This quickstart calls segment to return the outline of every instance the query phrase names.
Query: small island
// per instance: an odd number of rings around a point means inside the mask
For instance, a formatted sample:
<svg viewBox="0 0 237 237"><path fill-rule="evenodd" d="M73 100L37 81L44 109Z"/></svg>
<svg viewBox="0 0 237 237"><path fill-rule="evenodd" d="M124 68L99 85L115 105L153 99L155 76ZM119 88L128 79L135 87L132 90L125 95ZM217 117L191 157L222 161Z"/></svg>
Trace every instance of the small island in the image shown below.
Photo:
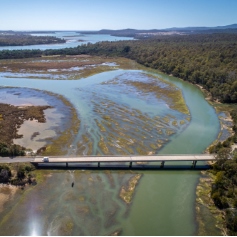
<svg viewBox="0 0 237 237"><path fill-rule="evenodd" d="M66 41L65 39L61 39L54 36L33 36L29 34L15 33L8 34L6 33L1 33L0 36L0 46L18 46L31 45L48 44L52 44L65 43Z"/></svg>

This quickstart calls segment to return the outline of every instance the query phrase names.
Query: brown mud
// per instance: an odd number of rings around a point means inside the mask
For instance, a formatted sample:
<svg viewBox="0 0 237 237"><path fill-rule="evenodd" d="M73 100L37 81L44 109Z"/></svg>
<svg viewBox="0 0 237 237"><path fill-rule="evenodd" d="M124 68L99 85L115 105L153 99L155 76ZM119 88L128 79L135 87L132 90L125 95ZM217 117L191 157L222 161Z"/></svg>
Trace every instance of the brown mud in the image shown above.
<svg viewBox="0 0 237 237"><path fill-rule="evenodd" d="M18 134L18 130L23 123L27 120L36 120L40 123L44 123L46 121L45 119L44 110L51 108L53 107L49 106L15 106L7 104L0 103L0 112L1 116L0 123L0 132L1 136L0 141L7 144L13 144L13 139L21 138L23 136L22 134Z"/></svg>
<svg viewBox="0 0 237 237"><path fill-rule="evenodd" d="M117 58L101 57L85 55L71 56L62 56L58 55L57 57L53 56L47 57L25 59L1 60L0 72L7 72L14 73L14 78L18 77L17 73L20 73L19 77L22 77L23 74L25 78L37 78L51 80L61 80L59 79L75 80L88 77L102 72L118 69L120 68L125 69L131 69L135 67L134 62L130 60L122 58ZM6 77L13 77L10 75L6 75ZM136 67L137 70L137 64Z"/></svg>

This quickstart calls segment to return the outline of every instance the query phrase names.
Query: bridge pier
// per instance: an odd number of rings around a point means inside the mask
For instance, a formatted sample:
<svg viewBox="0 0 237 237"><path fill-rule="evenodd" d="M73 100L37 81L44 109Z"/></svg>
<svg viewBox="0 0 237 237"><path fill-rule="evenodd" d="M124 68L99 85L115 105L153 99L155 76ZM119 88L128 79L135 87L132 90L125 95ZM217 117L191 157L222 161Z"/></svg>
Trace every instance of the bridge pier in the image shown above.
<svg viewBox="0 0 237 237"><path fill-rule="evenodd" d="M192 162L193 169L194 168L195 168L197 163L196 159L195 161Z"/></svg>
<svg viewBox="0 0 237 237"><path fill-rule="evenodd" d="M98 162L98 168L100 168L100 162Z"/></svg>
<svg viewBox="0 0 237 237"><path fill-rule="evenodd" d="M161 161L161 165L160 168L164 168L165 161Z"/></svg>
<svg viewBox="0 0 237 237"><path fill-rule="evenodd" d="M130 168L132 168L132 162L130 162L129 167Z"/></svg>
<svg viewBox="0 0 237 237"><path fill-rule="evenodd" d="M68 162L66 162L66 168L68 168Z"/></svg>

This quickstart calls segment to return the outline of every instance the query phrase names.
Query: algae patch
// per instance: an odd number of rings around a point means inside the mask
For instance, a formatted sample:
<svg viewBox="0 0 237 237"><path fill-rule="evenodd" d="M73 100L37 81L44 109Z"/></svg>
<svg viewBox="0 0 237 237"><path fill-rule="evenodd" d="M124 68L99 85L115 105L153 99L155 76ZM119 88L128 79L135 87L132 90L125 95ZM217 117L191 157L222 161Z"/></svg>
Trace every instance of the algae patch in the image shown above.
<svg viewBox="0 0 237 237"><path fill-rule="evenodd" d="M140 174L136 174L135 176L131 177L126 186L122 186L121 190L119 195L122 200L128 204L130 204L132 200L135 190L136 187L142 175Z"/></svg>
<svg viewBox="0 0 237 237"><path fill-rule="evenodd" d="M225 223L223 217L223 212L216 207L211 197L211 188L214 181L214 177L210 172L206 171L202 171L202 177L200 177L199 183L196 189L196 208L198 227L198 235L204 236L207 235L217 235L217 236L225 233Z"/></svg>

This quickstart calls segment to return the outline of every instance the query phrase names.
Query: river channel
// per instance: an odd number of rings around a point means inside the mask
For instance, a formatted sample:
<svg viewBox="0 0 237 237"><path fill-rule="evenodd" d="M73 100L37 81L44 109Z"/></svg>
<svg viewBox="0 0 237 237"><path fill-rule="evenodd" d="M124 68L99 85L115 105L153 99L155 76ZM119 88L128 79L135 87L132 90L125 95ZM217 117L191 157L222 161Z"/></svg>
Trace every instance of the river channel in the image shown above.
<svg viewBox="0 0 237 237"><path fill-rule="evenodd" d="M2 235L108 235L116 232L122 235L197 235L198 231L195 206L196 192L196 186L200 177L200 171L187 169L181 170L171 169L144 171L135 172L142 175L131 203L126 205L119 196L120 189L135 173L128 171L88 171L72 170L44 171L49 176L44 183L30 189L26 192L20 191L16 197L5 205L5 210L0 213L2 219L0 233ZM111 112L116 115L123 111L127 118L118 119L120 126L126 130L130 140L139 137L139 132L143 134L140 140L147 138L162 141L162 146L152 150L154 154L189 154L202 153L216 139L220 129L218 117L213 107L206 101L202 92L195 86L173 77L161 73L142 70L129 70L118 69L97 74L80 80L42 80L39 75L34 79L25 78L23 74L14 78L15 74L9 72L0 74L0 85L6 92L9 87L36 89L62 95L71 102L76 109L80 120L80 129L71 147L68 151L68 156L75 153L74 147L79 147L81 138L83 134L89 135L92 145L81 151L85 156L91 148L91 154L103 154L103 149L98 146L103 129L98 130L98 124L103 124L106 131L110 131L101 118L104 113L108 116ZM189 115L171 108L167 105L167 101L154 99L154 97L144 96L133 90L127 85L128 91L123 84L127 79L139 81L148 79L160 78L165 81L173 84L180 89L189 110ZM155 125L162 125L162 135L151 129L147 131L146 127ZM136 117L136 122L145 129L141 131L136 127L136 123L128 123L132 116ZM215 235L219 233L214 226L214 222L211 221L205 225L213 226L213 231L207 235ZM187 121L182 126L172 126L172 121ZM74 44L77 39L72 39L76 32L66 33ZM172 134L168 135L164 132L168 125L172 127ZM150 118L160 117L158 123ZM111 148L110 152L115 155L117 150ZM76 182L72 189L71 185L72 181ZM122 150L127 155L129 150ZM106 142L111 143L108 136ZM66 46L54 46L62 48ZM192 164L183 163L187 166ZM20 97L24 99L23 93ZM172 168L177 164L173 163Z"/></svg>
<svg viewBox="0 0 237 237"><path fill-rule="evenodd" d="M190 170L160 170L158 171L149 171L141 172L143 175L135 191L135 195L132 203L128 206L121 204L118 195L120 187L119 182L121 174L117 172L112 173L113 180L118 183L113 186L106 184L106 176L101 172L92 172L84 176L88 178L80 178L82 174L78 171L74 172L76 182L81 181L83 185L88 185L89 180L104 180L104 184L94 184L94 191L88 187L87 193L85 190L80 200L83 200L91 195L97 195L96 206L104 206L106 201L111 209L106 211L113 213L114 209L120 209L119 213L115 214L116 223L113 228L104 228L105 224L102 224L103 228L93 229L92 226L98 222L106 222L106 216L100 208L101 219L95 219L91 216L87 217L92 221L86 224L82 222L80 223L93 231L81 232L81 234L109 234L108 231L121 230L123 235L193 235L197 233L197 224L195 218L195 189L200 175L200 171ZM219 130L219 121L214 109L210 104L206 102L202 93L196 86L191 85L176 78L161 74L138 70L120 70L122 69L101 73L84 79L76 80L48 80L15 78L5 78L3 73L0 80L2 86L7 87L23 87L47 91L62 95L70 101L77 110L81 123L82 128L86 126L88 133L91 131L96 141L96 131L92 132L93 128L92 107L93 95L98 98L98 89L105 99L120 102L128 107L132 107L153 116L165 114L168 110L172 116L182 116L182 114L169 108L165 108L166 103L160 103L158 107L154 105L149 107L149 100L143 104L141 99L135 100L126 94L115 94L113 90L104 90L102 89L108 82L117 78L121 80L130 77L140 78L142 74L151 75L174 84L182 91L183 96L190 111L191 119L188 125L177 130L175 134L169 138L169 142L158 152L165 154L177 154L202 153L209 144L217 137ZM57 191L53 191L52 185L58 182L64 183L60 190L65 192L60 200L59 203L64 203L68 201L63 196L70 194L68 188L65 184L66 180L70 179L70 173L65 171L54 174L54 180L48 181L44 188L44 192L47 196L48 202L53 203L52 197L58 195ZM56 222L60 223L63 208L56 211L53 217L53 209L49 208L48 211L51 215L44 213L41 218L51 221L47 228L48 234L60 233L58 229L54 226ZM28 227L17 227L18 234L27 234L31 233L27 222L31 216L34 218L34 213L28 213L29 217L25 218L16 216L16 221L22 218L20 223ZM46 234L39 226L44 221L40 218L35 226L37 234ZM27 203L20 205L15 212L27 211ZM33 198L40 194L31 193L30 201L35 202ZM132 175L128 172L124 172L123 176L127 179ZM77 143L80 136L80 131L75 139L75 144ZM86 205L93 206L93 201L89 200ZM105 190L103 196L98 189ZM70 203L67 203L67 207L70 208ZM9 227L9 223L7 223L5 228ZM96 147L93 153L96 154ZM83 208L82 212L86 212Z"/></svg>

